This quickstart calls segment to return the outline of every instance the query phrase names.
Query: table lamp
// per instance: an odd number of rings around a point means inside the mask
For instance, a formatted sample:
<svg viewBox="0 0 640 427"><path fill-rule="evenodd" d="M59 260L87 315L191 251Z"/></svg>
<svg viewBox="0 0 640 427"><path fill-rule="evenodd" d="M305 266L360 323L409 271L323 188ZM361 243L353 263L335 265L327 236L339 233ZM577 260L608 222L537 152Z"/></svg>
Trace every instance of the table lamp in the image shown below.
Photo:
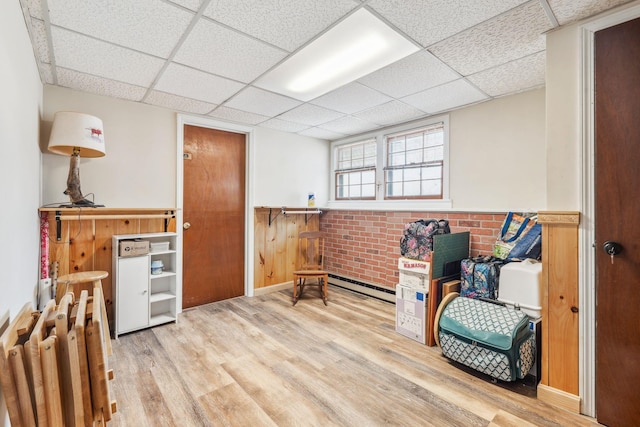
<svg viewBox="0 0 640 427"><path fill-rule="evenodd" d="M86 114L76 112L60 111L55 114L48 146L49 151L58 154L70 156L70 163L67 187L64 193L70 197L72 207L102 207L88 200L82 195L79 171L80 157L101 157L105 155L103 124L99 118Z"/></svg>

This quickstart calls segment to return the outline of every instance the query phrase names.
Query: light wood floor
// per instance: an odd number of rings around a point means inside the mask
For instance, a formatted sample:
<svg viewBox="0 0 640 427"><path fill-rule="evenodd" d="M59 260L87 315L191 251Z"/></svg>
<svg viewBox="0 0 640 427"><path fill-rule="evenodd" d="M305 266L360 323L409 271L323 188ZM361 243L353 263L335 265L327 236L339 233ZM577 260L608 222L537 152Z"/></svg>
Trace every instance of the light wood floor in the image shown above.
<svg viewBox="0 0 640 427"><path fill-rule="evenodd" d="M110 426L369 426L389 425L410 426L561 426L595 425L592 420L547 405L530 396L534 389L512 384L513 391L459 368L443 357L437 348L429 348L395 332L395 305L330 286L330 299L327 308L313 293L313 288L292 308L291 292L283 291L252 298L242 297L211 304L186 311L179 318L178 322L121 336L113 342L114 355L108 360L116 378L111 383L118 410Z"/></svg>

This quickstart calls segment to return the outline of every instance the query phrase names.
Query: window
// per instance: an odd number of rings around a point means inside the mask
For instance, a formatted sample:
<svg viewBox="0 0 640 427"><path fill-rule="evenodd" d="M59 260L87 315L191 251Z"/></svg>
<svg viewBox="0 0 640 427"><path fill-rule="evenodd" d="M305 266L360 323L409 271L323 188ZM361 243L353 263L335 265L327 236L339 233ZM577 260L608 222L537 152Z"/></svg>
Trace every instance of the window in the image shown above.
<svg viewBox="0 0 640 427"><path fill-rule="evenodd" d="M385 189L385 199L435 198L442 199L442 188L444 149L444 126L442 122L427 128L394 135L386 137L386 146Z"/></svg>
<svg viewBox="0 0 640 427"><path fill-rule="evenodd" d="M359 201L362 207L387 209L420 208L427 206L442 208L450 207L448 184L448 116L443 115L372 132L359 137L354 137L333 142L331 152L333 169L331 179L334 193L329 205L345 208L357 205Z"/></svg>
<svg viewBox="0 0 640 427"><path fill-rule="evenodd" d="M376 194L376 175L377 145L375 140L369 140L343 146L337 148L337 168L335 172L336 192L336 199L340 200L351 199L375 199Z"/></svg>

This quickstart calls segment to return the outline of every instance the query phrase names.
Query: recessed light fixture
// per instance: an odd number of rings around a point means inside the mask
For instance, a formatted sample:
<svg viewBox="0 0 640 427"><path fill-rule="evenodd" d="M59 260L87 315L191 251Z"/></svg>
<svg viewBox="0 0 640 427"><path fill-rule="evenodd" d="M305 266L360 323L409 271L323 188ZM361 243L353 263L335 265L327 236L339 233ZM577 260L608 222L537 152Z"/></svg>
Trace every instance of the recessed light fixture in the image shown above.
<svg viewBox="0 0 640 427"><path fill-rule="evenodd" d="M255 84L256 86L303 101L308 101L355 80L418 51L420 48L381 21L365 9L360 9L309 44L259 79Z"/></svg>

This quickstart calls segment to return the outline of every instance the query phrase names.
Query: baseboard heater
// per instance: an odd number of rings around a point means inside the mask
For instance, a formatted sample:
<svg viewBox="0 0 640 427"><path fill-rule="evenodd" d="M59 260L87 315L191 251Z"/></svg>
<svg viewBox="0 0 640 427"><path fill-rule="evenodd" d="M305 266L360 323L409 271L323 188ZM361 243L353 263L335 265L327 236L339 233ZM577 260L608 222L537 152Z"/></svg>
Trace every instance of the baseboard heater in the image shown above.
<svg viewBox="0 0 640 427"><path fill-rule="evenodd" d="M340 276L329 273L329 283L333 285L347 289L385 301L395 303L395 289L374 285L353 279Z"/></svg>

